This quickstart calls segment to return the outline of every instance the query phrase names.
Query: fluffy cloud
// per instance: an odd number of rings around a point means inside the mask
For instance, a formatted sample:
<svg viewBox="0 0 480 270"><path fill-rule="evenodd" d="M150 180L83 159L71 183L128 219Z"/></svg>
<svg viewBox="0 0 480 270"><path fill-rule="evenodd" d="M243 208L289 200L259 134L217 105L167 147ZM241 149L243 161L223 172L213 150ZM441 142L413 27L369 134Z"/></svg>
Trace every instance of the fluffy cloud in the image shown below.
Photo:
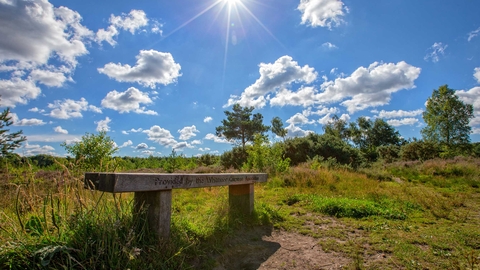
<svg viewBox="0 0 480 270"><path fill-rule="evenodd" d="M204 139L211 140L212 140L217 143L231 143L228 140L223 137L219 137L214 134L210 133L208 133L204 138Z"/></svg>
<svg viewBox="0 0 480 270"><path fill-rule="evenodd" d="M300 113L297 113L291 117L287 120L286 119L286 123L288 123L291 125L301 125L312 124L316 122L314 120L310 120L304 115Z"/></svg>
<svg viewBox="0 0 480 270"><path fill-rule="evenodd" d="M133 145L133 142L131 140L127 140L127 141L123 143L123 144L118 147L120 148L125 148L125 147Z"/></svg>
<svg viewBox="0 0 480 270"><path fill-rule="evenodd" d="M415 87L414 82L419 76L421 69L410 65L403 61L395 63L389 63L381 64L377 62L372 63L368 68L361 67L356 70L348 77L342 78L338 78L333 81L327 81L323 83L321 87L323 92L315 96L317 102L326 103L338 102L346 98L351 97L351 99L342 102L341 104L346 107L350 114L367 108L388 104L391 98L391 94L399 91L403 89L410 89Z"/></svg>
<svg viewBox="0 0 480 270"><path fill-rule="evenodd" d="M99 112L98 108L92 105L88 105L88 103L85 98L81 98L78 102L70 99L67 99L63 101L55 100L53 104L51 103L48 104L48 108L52 109L48 115L54 118L62 119L79 118L83 117L81 111L90 111Z"/></svg>
<svg viewBox="0 0 480 270"><path fill-rule="evenodd" d="M24 1L20 0L15 2L3 1L0 2L0 36L9 38L4 38L0 39L0 62L12 60L15 61L21 61L32 62L36 64L46 64L51 57L53 56L73 67L76 65L76 57L87 54L88 52L82 39L89 38L93 33L89 30L80 24L82 17L76 12L64 7L56 8L46 0Z"/></svg>
<svg viewBox="0 0 480 270"><path fill-rule="evenodd" d="M280 106L282 107L286 105L297 106L301 106L306 107L314 105L318 99L317 94L317 90L313 87L301 87L298 91L294 92L290 90L286 89L281 89L276 95L276 96L270 99L270 106Z"/></svg>
<svg viewBox="0 0 480 270"><path fill-rule="evenodd" d="M32 145L27 142L26 142L24 146L22 148L22 153L26 156L32 156L41 154L52 155L56 155L54 151L56 149L51 146L47 145L42 146L38 145Z"/></svg>
<svg viewBox="0 0 480 270"><path fill-rule="evenodd" d="M307 117L311 115L317 115L322 116L328 114L335 114L339 112L339 109L335 107L330 108L324 107L318 107L316 111L312 111L312 107L308 107L307 109L302 111L302 114Z"/></svg>
<svg viewBox="0 0 480 270"><path fill-rule="evenodd" d="M294 82L301 83L301 82L310 83L314 81L317 77L317 72L312 68L307 65L300 67L296 61L293 61L292 57L288 56L282 56L273 63L265 64L267 63L260 63L259 68L260 78L252 85L246 88L240 97L236 96L231 96L226 106L230 106L236 103L238 103L243 106L254 106L258 108L264 107L266 103L265 95L278 89Z"/></svg>
<svg viewBox="0 0 480 270"><path fill-rule="evenodd" d="M148 149L148 145L145 143L141 143L139 144L134 148L137 150Z"/></svg>
<svg viewBox="0 0 480 270"><path fill-rule="evenodd" d="M132 34L135 34L136 30L148 25L148 19L144 11L140 10L131 10L129 14L122 13L122 15L118 16L111 15L109 20L110 24L106 29L99 29L96 34L96 41L100 43L103 41L105 41L113 46L117 43L113 38L118 35L119 32L118 29L122 29L128 31ZM158 24L156 24L157 29L158 28ZM160 29L156 30L160 32ZM153 33L155 31L152 29Z"/></svg>
<svg viewBox="0 0 480 270"><path fill-rule="evenodd" d="M32 80L37 81L47 86L52 87L60 87L64 85L65 81L69 80L72 81L72 79L71 78L67 78L64 73L60 72L52 72L54 71L35 69L37 70L33 70L30 74L30 78L31 76Z"/></svg>
<svg viewBox="0 0 480 270"><path fill-rule="evenodd" d="M105 98L101 101L101 105L106 108L112 109L120 112L121 113L128 113L132 111L136 113L143 114L157 115L158 113L154 111L150 110L145 111L145 107L141 107L140 104L151 104L152 102L147 93L142 92L134 87L130 87L124 92L118 92L114 90L108 93Z"/></svg>
<svg viewBox="0 0 480 270"><path fill-rule="evenodd" d="M105 117L107 118L103 120L96 121L93 123L97 124L96 131L100 132L101 131L110 131L109 122L110 124L111 120L109 117Z"/></svg>
<svg viewBox="0 0 480 270"><path fill-rule="evenodd" d="M157 125L153 125L149 130L145 130L141 132L148 134L147 135L149 140L159 143L160 145L174 147L177 143L177 142L171 134L169 130L164 129Z"/></svg>
<svg viewBox="0 0 480 270"><path fill-rule="evenodd" d="M330 113L328 113L328 114L318 120L318 123L323 124L321 125L326 125L333 121L333 115ZM350 120L350 116L347 114L342 114L339 118L339 119L344 121L347 122Z"/></svg>
<svg viewBox="0 0 480 270"><path fill-rule="evenodd" d="M298 8L302 13L302 19L301 23L306 24L312 27L327 27L330 29L343 23L344 10L347 11L347 10L342 1L338 0L301 0Z"/></svg>
<svg viewBox="0 0 480 270"><path fill-rule="evenodd" d="M184 149L185 148L193 148L195 147L190 144L186 142L179 142L177 143L176 144L172 146L172 149L176 150L180 150L180 151Z"/></svg>
<svg viewBox="0 0 480 270"><path fill-rule="evenodd" d="M177 131L181 134L180 135L179 139L182 140L187 140L197 135L194 133L196 133L200 132L197 130L195 125L193 125L189 127L185 127Z"/></svg>
<svg viewBox="0 0 480 270"><path fill-rule="evenodd" d="M383 110L378 113L378 117L381 118L390 119L395 118L412 117L420 115L423 113L423 110L419 109L418 110L410 111L399 110L387 111Z"/></svg>
<svg viewBox="0 0 480 270"><path fill-rule="evenodd" d="M2 105L13 107L17 104L26 104L28 100L37 98L42 91L36 86L37 82L50 87L61 87L68 81L73 81L70 76L77 64L77 57L89 54L85 45L93 36L93 32L81 24L82 17L77 12L64 7L56 8L46 0L19 1L0 1L0 36L9 38L0 38L0 72L10 72L10 80L0 80L0 94L2 98ZM57 67L50 66L51 59L58 63Z"/></svg>
<svg viewBox="0 0 480 270"><path fill-rule="evenodd" d="M304 130L301 128L292 124L286 127L287 133L286 137L290 138L299 137L304 137L311 133L315 133L313 131L309 130Z"/></svg>
<svg viewBox="0 0 480 270"><path fill-rule="evenodd" d="M474 69L474 77L480 85L480 67L478 67Z"/></svg>
<svg viewBox="0 0 480 270"><path fill-rule="evenodd" d="M404 118L402 119L393 119L387 120L387 123L392 126L396 127L404 125L413 125L419 122L420 121L416 118Z"/></svg>
<svg viewBox="0 0 480 270"><path fill-rule="evenodd" d="M35 126L42 125L46 124L43 120L34 118L28 119L25 118L20 120L17 115L18 114L12 113L10 112L9 116L10 116L14 126Z"/></svg>
<svg viewBox="0 0 480 270"><path fill-rule="evenodd" d="M22 104L27 104L28 100L37 98L41 92L40 88L38 88L33 80L23 80L17 77L15 77L8 80L0 80L0 88L1 104L2 106L15 107L17 103Z"/></svg>
<svg viewBox="0 0 480 270"><path fill-rule="evenodd" d="M428 49L429 53L424 57L425 62L426 61L430 60L435 63L439 61L440 59L440 55L444 55L444 53L448 45L444 45L440 42L436 42Z"/></svg>
<svg viewBox="0 0 480 270"><path fill-rule="evenodd" d="M463 90L458 90L457 89L456 94L459 98L459 99L465 103L474 105L473 106L474 112L474 117L470 122L470 126L472 126L472 130L477 129L477 131L480 127L480 87L475 87L467 91Z"/></svg>
<svg viewBox="0 0 480 270"><path fill-rule="evenodd" d="M98 68L98 71L120 82L135 82L147 87L155 88L157 84L167 85L176 82L177 78L182 75L180 73L181 66L174 61L173 57L170 53L166 53L153 50L141 50L139 55L136 57L137 59L136 65L132 67L127 64L123 65L119 63L118 64L110 63L106 64L103 68Z"/></svg>
<svg viewBox="0 0 480 270"><path fill-rule="evenodd" d="M54 131L58 133L64 134L68 134L68 131L67 130L62 128L61 126L58 126L54 128Z"/></svg>
<svg viewBox="0 0 480 270"><path fill-rule="evenodd" d="M212 121L214 119L212 117L208 116L206 117L205 117L203 121L206 123L208 123Z"/></svg>

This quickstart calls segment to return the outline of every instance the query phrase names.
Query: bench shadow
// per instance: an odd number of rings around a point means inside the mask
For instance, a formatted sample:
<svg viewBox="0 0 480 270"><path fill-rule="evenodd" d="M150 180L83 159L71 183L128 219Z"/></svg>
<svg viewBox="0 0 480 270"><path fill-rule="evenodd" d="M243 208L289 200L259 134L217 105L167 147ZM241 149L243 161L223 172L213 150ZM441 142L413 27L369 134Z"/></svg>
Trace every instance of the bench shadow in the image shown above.
<svg viewBox="0 0 480 270"><path fill-rule="evenodd" d="M244 228L237 228L234 232L224 239L224 248L221 253L215 256L216 265L213 270L236 269L252 270L257 269L282 246L278 243L263 240L265 236L271 236L273 229L271 225L268 226L248 226Z"/></svg>

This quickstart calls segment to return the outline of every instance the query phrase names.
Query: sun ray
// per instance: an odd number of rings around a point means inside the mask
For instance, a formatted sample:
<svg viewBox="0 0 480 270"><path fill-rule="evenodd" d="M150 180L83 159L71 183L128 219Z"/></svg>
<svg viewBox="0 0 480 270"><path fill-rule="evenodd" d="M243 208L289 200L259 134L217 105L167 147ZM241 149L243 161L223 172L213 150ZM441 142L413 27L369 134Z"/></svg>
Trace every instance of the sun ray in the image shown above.
<svg viewBox="0 0 480 270"><path fill-rule="evenodd" d="M216 0L216 1L206 8L188 20L179 26L163 37L164 38L166 38L184 27L202 15L213 8L219 4L223 2L225 2L225 0Z"/></svg>

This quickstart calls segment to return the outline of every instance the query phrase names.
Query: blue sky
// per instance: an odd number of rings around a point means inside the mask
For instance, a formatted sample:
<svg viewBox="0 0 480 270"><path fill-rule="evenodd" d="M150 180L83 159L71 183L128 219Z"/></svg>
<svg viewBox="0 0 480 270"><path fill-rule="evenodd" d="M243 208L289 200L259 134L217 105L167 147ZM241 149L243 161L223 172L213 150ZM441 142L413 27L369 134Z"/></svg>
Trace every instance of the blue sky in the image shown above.
<svg viewBox="0 0 480 270"><path fill-rule="evenodd" d="M274 116L280 116L289 132L289 136L304 136L310 132L323 133L322 126L335 114L348 121L354 121L359 117L382 118L399 130L404 138L421 137L420 131L424 125L422 115L427 98L441 85L448 84L464 102L474 105L476 117L471 121L473 141L480 141L480 1L417 0L363 1L333 0L263 0L93 1L0 0L0 106L11 108L15 122L12 131L22 130L29 141L16 152L23 155L47 154L65 155L61 142L73 143L85 134L105 130L120 148L119 156L169 155L173 149L188 156L209 153L220 153L232 147L230 143L213 135L233 103L256 107L255 112L261 112L267 125Z"/></svg>

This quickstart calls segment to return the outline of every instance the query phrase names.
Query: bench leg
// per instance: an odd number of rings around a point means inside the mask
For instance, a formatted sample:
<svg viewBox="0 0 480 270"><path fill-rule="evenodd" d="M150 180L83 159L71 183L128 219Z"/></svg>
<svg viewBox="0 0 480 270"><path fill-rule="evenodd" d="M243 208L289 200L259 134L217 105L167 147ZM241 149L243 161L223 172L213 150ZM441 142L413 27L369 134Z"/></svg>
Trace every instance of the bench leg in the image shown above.
<svg viewBox="0 0 480 270"><path fill-rule="evenodd" d="M143 208L147 207L147 220L149 228L155 232L160 239L168 239L170 234L171 212L172 190L165 190L163 191L139 192L135 192L134 197L134 209L135 213L139 213Z"/></svg>
<svg viewBox="0 0 480 270"><path fill-rule="evenodd" d="M229 200L230 212L237 213L245 215L251 215L254 209L254 184L243 184L241 185L229 185Z"/></svg>

